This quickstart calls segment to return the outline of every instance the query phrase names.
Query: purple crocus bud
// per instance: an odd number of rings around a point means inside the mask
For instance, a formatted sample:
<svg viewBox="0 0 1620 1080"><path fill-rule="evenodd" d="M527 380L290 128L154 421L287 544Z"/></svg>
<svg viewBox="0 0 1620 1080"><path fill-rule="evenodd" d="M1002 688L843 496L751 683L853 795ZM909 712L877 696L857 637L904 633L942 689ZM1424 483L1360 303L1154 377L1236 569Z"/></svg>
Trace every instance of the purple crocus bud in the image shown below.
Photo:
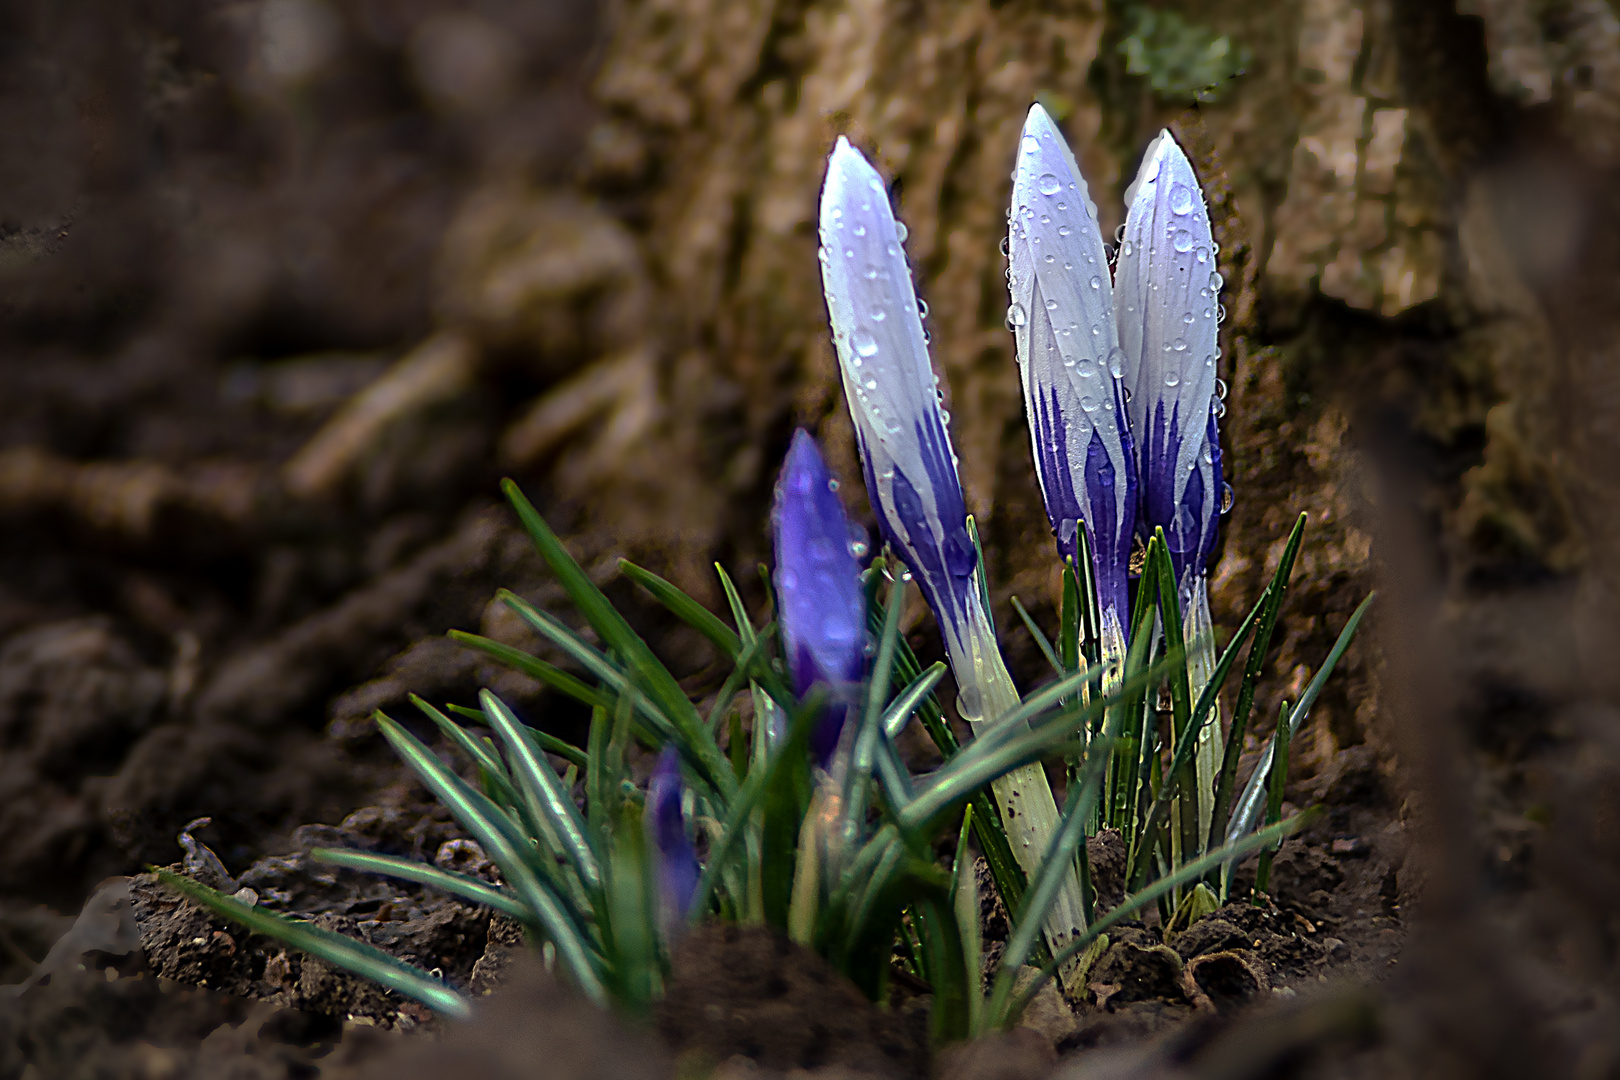
<svg viewBox="0 0 1620 1080"><path fill-rule="evenodd" d="M853 549L852 530L837 492L838 481L831 475L813 438L803 429L796 430L777 485L774 515L776 567L775 580L779 606L779 622L796 693L802 697L818 681L831 690L825 713L811 736L811 748L818 762L824 766L837 746L849 704L856 696L865 665L865 597L859 581L860 568Z"/></svg>
<svg viewBox="0 0 1620 1080"><path fill-rule="evenodd" d="M700 869L693 847L687 835L683 810L683 788L679 765L679 752L673 744L665 744L649 782L644 816L657 853L657 873L666 930L677 926L685 919L699 880Z"/></svg>
<svg viewBox="0 0 1620 1080"><path fill-rule="evenodd" d="M1009 327L1014 332L1038 477L1061 557L1078 557L1078 527L1086 528L1093 556L1105 636L1122 654L1128 613L1128 568L1137 511L1137 472L1122 380L1125 355L1118 343L1109 268L1095 208L1068 144L1044 109L1038 103L1030 108L1018 153L1009 218Z"/></svg>
<svg viewBox="0 0 1620 1080"><path fill-rule="evenodd" d="M1210 222L1197 177L1183 152L1166 130L1149 147L1136 179L1127 193L1129 211L1114 278L1120 341L1125 353L1124 384L1130 396L1129 413L1138 451L1141 494L1139 529L1146 537L1156 527L1164 528L1184 608L1213 548L1224 497L1216 420L1222 409L1216 393L1217 333L1221 277L1217 271Z"/></svg>
<svg viewBox="0 0 1620 1080"><path fill-rule="evenodd" d="M841 136L829 160L820 210L822 276L840 367L871 499L884 537L909 567L940 624L954 662L971 652L972 622L986 623L975 580L977 557L967 530L965 502L920 319L914 288L884 184L875 169Z"/></svg>

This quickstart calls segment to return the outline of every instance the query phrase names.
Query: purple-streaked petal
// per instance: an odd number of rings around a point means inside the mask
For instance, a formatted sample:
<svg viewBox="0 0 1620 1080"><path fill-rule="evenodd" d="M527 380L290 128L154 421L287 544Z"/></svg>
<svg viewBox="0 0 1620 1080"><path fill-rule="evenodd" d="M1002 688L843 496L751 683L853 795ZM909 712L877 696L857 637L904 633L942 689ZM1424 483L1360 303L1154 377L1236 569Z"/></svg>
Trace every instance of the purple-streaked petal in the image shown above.
<svg viewBox="0 0 1620 1080"><path fill-rule="evenodd" d="M930 364L913 286L884 185L874 168L841 136L829 160L820 209L820 261L833 336L872 504L884 537L912 571L947 636L960 635L977 601L973 572L976 560L966 529L966 511L956 465L939 402L938 382Z"/></svg>
<svg viewBox="0 0 1620 1080"><path fill-rule="evenodd" d="M860 682L864 671L866 635L865 598L859 581L860 567L852 548L852 531L831 474L813 438L803 429L796 430L777 485L774 516L776 565L775 582L780 609L779 622L795 690L801 697L817 682L828 684L833 696L812 738L812 749L823 764L836 746L846 710L843 699L849 697L848 688Z"/></svg>
<svg viewBox="0 0 1620 1080"><path fill-rule="evenodd" d="M1136 434L1141 490L1140 532L1148 536L1155 527L1164 527L1178 581L1203 568L1200 560L1211 550L1221 501L1221 483L1211 454L1203 453L1215 396L1220 281L1208 215L1199 184L1188 160L1167 131L1149 147L1138 176L1127 193L1129 211L1115 273L1116 306L1132 429Z"/></svg>
<svg viewBox="0 0 1620 1080"><path fill-rule="evenodd" d="M1009 324L1014 332L1038 476L1060 554L1067 559L1078 555L1077 525L1084 522L1094 555L1101 607L1127 612L1127 570L1137 510L1136 467L1122 384L1124 355L1119 347L1108 264L1095 208L1069 147L1043 107L1032 105L1020 141L1009 219Z"/></svg>

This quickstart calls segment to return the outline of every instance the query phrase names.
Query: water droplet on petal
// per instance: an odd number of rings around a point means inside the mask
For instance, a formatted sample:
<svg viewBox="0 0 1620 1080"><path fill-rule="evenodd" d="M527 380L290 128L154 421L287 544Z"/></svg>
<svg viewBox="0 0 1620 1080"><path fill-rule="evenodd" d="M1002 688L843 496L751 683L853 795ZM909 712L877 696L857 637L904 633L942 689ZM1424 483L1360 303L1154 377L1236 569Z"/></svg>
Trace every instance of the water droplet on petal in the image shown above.
<svg viewBox="0 0 1620 1080"><path fill-rule="evenodd" d="M886 312L881 309L874 309L870 315L871 321L875 323L882 323L886 318Z"/></svg>
<svg viewBox="0 0 1620 1080"><path fill-rule="evenodd" d="M1122 256L1128 257L1132 255L1134 250L1133 245L1127 240L1122 242L1119 253Z"/></svg>
<svg viewBox="0 0 1620 1080"><path fill-rule="evenodd" d="M878 350L878 346L873 336L862 328L856 331L851 340L856 352L859 356L869 358L876 354Z"/></svg>
<svg viewBox="0 0 1620 1080"><path fill-rule="evenodd" d="M866 234L866 229L864 225L858 225L853 229L853 234L858 237L864 237Z"/></svg>
<svg viewBox="0 0 1620 1080"><path fill-rule="evenodd" d="M1011 304L1007 310L1005 321L1008 330L1013 330L1026 324L1027 318L1026 313L1022 306L1016 302Z"/></svg>
<svg viewBox="0 0 1620 1080"><path fill-rule="evenodd" d="M1178 352L1184 352L1188 348L1185 339L1177 337L1172 343L1172 348Z"/></svg>
<svg viewBox="0 0 1620 1080"><path fill-rule="evenodd" d="M838 478L829 478L827 482L827 487L830 492L838 492L840 485Z"/></svg>
<svg viewBox="0 0 1620 1080"><path fill-rule="evenodd" d="M1220 513L1225 514L1230 512L1234 503L1235 499L1232 487L1227 483L1223 482L1222 487Z"/></svg>
<svg viewBox="0 0 1620 1080"><path fill-rule="evenodd" d="M1062 237L1066 237L1070 235L1071 231L1070 227L1066 225L1061 225L1058 229L1058 235Z"/></svg>
<svg viewBox="0 0 1620 1080"><path fill-rule="evenodd" d="M1088 413L1095 411L1098 404L1095 398L1089 395L1082 396L1080 404L1083 410Z"/></svg>
<svg viewBox="0 0 1620 1080"><path fill-rule="evenodd" d="M1218 291L1222 288L1224 281L1222 275L1217 272L1211 272L1209 280L1209 288L1213 291Z"/></svg>
<svg viewBox="0 0 1620 1080"><path fill-rule="evenodd" d="M1170 196L1170 206L1173 212L1179 215L1188 213L1192 208L1193 199L1191 190L1186 184L1176 183L1172 185Z"/></svg>
<svg viewBox="0 0 1620 1080"><path fill-rule="evenodd" d="M1194 318L1193 312L1189 311L1184 313L1183 319L1182 321L1186 324L1190 324L1194 322Z"/></svg>
<svg viewBox="0 0 1620 1080"><path fill-rule="evenodd" d="M1209 257L1208 249L1202 246L1198 246L1195 251L1195 258L1197 262L1201 264L1206 262Z"/></svg>
<svg viewBox="0 0 1620 1080"><path fill-rule="evenodd" d="M909 232L907 226L902 222L897 220L895 223L895 230L897 239L903 244L908 238Z"/></svg>
<svg viewBox="0 0 1620 1080"><path fill-rule="evenodd" d="M1186 252L1192 249L1193 243L1190 231L1183 229L1177 229L1173 235L1173 245L1176 251L1181 252Z"/></svg>
<svg viewBox="0 0 1620 1080"><path fill-rule="evenodd" d="M1181 374L1179 370L1172 367L1165 372L1164 381L1167 387L1175 387L1179 385L1181 381Z"/></svg>
<svg viewBox="0 0 1620 1080"><path fill-rule="evenodd" d="M1100 277L1094 275L1090 280L1089 284L1092 289L1096 290L1100 290Z"/></svg>
<svg viewBox="0 0 1620 1080"><path fill-rule="evenodd" d="M1058 304L1057 300L1053 298L1046 298L1045 305L1048 311L1056 310Z"/></svg>
<svg viewBox="0 0 1620 1080"><path fill-rule="evenodd" d="M1108 367L1111 375L1117 379L1122 377L1124 364L1126 357L1122 348L1116 346L1110 350L1108 357Z"/></svg>
<svg viewBox="0 0 1620 1080"><path fill-rule="evenodd" d="M1061 187L1061 184L1058 177L1052 173L1044 173L1039 180L1039 190L1044 194L1049 196L1057 194Z"/></svg>

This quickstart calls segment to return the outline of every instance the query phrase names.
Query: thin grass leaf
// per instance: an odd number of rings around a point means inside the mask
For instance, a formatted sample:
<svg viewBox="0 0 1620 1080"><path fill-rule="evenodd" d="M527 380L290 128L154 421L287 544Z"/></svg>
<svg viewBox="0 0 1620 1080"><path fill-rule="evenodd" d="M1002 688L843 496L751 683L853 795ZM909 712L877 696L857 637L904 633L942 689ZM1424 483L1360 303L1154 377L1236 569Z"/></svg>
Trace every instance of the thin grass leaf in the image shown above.
<svg viewBox="0 0 1620 1080"><path fill-rule="evenodd" d="M847 842L860 834L865 824L877 741L883 731L882 716L891 681L891 673L901 618L906 602L906 580L903 576L891 585L885 612L885 622L874 659L863 712L859 714L851 758L845 771L842 802L844 810L840 826L842 841Z"/></svg>
<svg viewBox="0 0 1620 1080"><path fill-rule="evenodd" d="M481 651L504 665L536 679L585 704L594 706L611 700L611 696L542 659L516 648L479 635L452 629L446 636L461 645Z"/></svg>
<svg viewBox="0 0 1620 1080"><path fill-rule="evenodd" d="M1290 736L1297 731L1353 639L1361 621L1376 593L1370 593L1357 608L1342 630L1330 652L1289 715ZM1249 781L1234 813L1227 835L1229 840L1242 835L1254 827L1263 795L1259 780L1269 767L1271 750L1268 746Z"/></svg>
<svg viewBox="0 0 1620 1080"><path fill-rule="evenodd" d="M489 690L480 691L480 701L496 732L503 740L514 778L536 816L546 819L560 844L563 853L586 888L593 893L602 887L602 879L598 858L587 836L584 823L570 793L562 789L560 778L525 735L526 729L506 705Z"/></svg>
<svg viewBox="0 0 1620 1080"><path fill-rule="evenodd" d="M740 641L745 644L754 637L755 632L744 603L733 581L723 567L717 562L714 567L721 582L722 589L732 613Z"/></svg>
<svg viewBox="0 0 1620 1080"><path fill-rule="evenodd" d="M917 712L925 698L929 696L947 671L947 665L939 660L911 681L888 706L881 721L882 729L889 739L898 738L913 714Z"/></svg>
<svg viewBox="0 0 1620 1080"><path fill-rule="evenodd" d="M1290 740L1291 735L1287 701L1281 704L1277 725L1272 742L1272 759L1269 771L1270 777L1265 819L1265 825L1275 824L1280 818L1288 765ZM1260 904L1259 896L1268 893L1273 858L1276 849L1268 847L1262 851L1258 862L1255 881L1255 902Z"/></svg>
<svg viewBox="0 0 1620 1080"><path fill-rule="evenodd" d="M974 863L968 845L974 809L970 803L964 810L963 822L959 832L952 872L954 882L953 905L960 937L960 949L964 964L968 991L968 1038L977 1037L982 1031L984 998L982 992L982 952L980 902Z"/></svg>
<svg viewBox="0 0 1620 1080"><path fill-rule="evenodd" d="M643 692L652 698L680 736L681 748L701 777L725 797L736 792L737 780L723 754L680 685L590 579L513 481L506 479L501 485L528 533L570 597L605 644L622 658Z"/></svg>
<svg viewBox="0 0 1620 1080"><path fill-rule="evenodd" d="M344 935L253 906L248 905L165 868L153 868L156 875L166 887L252 931L280 941L379 984L392 991L455 1019L467 1019L472 1015L468 1001L429 974L373 946Z"/></svg>
<svg viewBox="0 0 1620 1080"><path fill-rule="evenodd" d="M1255 625L1263 604L1263 597L1244 619L1223 653L1192 711L1192 726L1187 738L1176 747L1171 766L1172 775L1191 763L1199 733L1212 717L1217 696L1235 661L1240 648ZM1166 788L1155 799L1144 830L1151 835L1165 822L1168 812L1171 792ZM1145 878L1150 848L1143 846L1138 852L1130 869L1128 888L1136 889Z"/></svg>
<svg viewBox="0 0 1620 1080"><path fill-rule="evenodd" d="M568 975L593 1002L605 1005L607 996L595 958L564 900L546 888L530 862L534 847L517 834L514 825L498 807L446 769L431 752L402 727L378 711L376 721L391 746L462 825L477 838L531 914L530 918L549 936Z"/></svg>
<svg viewBox="0 0 1620 1080"><path fill-rule="evenodd" d="M1256 689L1298 551L1301 545L1307 515L1301 512L1287 541L1276 572L1262 599L1263 607L1248 657L1222 759L1206 846L1213 849L1218 838L1227 836L1237 769Z"/></svg>
<svg viewBox="0 0 1620 1080"><path fill-rule="evenodd" d="M1196 853L1199 847L1197 809L1198 801L1195 762L1189 761L1180 768L1166 772L1160 791L1174 787L1177 793L1174 808L1177 812L1176 826L1172 833L1172 863L1177 864ZM1182 616L1176 579L1169 558L1158 559L1157 588L1161 627L1167 652L1185 653ZM1167 675L1172 702L1171 730L1174 748L1179 748L1191 739L1191 694L1188 666L1184 663L1173 666ZM1155 534L1163 550L1169 551L1162 527L1155 527Z"/></svg>
<svg viewBox="0 0 1620 1080"><path fill-rule="evenodd" d="M416 694L409 694L409 701L436 725L443 734L479 766L502 793L508 803L514 806L521 805L521 796L508 774L504 764L488 744L473 738L450 718ZM479 719L483 720L483 714L479 713Z"/></svg>
<svg viewBox="0 0 1620 1080"><path fill-rule="evenodd" d="M512 895L471 876L444 870L409 859L348 849L314 848L309 855L316 862L379 875L427 886L489 908L518 921L530 921L532 916L528 908Z"/></svg>
<svg viewBox="0 0 1620 1080"><path fill-rule="evenodd" d="M1037 975L1016 998L993 997L987 1012L987 1024L992 1027L1009 1026L1016 1021L1045 984L1064 963L1084 950L1103 932L1183 885L1198 878L1227 861L1239 859L1296 831L1315 818L1315 814L1307 812L1295 815L1286 821L1210 853L1162 877L1147 888L1133 895L1091 925L1078 937L1063 948Z"/></svg>
<svg viewBox="0 0 1620 1080"><path fill-rule="evenodd" d="M525 734L543 751L563 758L576 766L582 767L586 764L587 756L585 751L549 733L531 726L525 726ZM489 720L482 709L450 704L446 706L449 711L468 719L474 720L486 726L490 726Z"/></svg>
<svg viewBox="0 0 1620 1080"><path fill-rule="evenodd" d="M1048 639L1016 596L1011 596L1011 603L1023 622L1030 635L1048 661L1055 674L1062 678L1068 670Z"/></svg>
<svg viewBox="0 0 1620 1080"><path fill-rule="evenodd" d="M677 617L695 629L714 644L726 657L735 659L743 646L738 634L689 595L664 578L625 559L619 559L619 570L647 591Z"/></svg>
<svg viewBox="0 0 1620 1080"><path fill-rule="evenodd" d="M632 680L619 666L560 621L507 590L497 590L497 598L539 633L557 645L603 684L609 692L604 698L590 703L610 706L632 686ZM653 701L641 694L638 710L650 725L655 745L676 738L676 728L669 716Z"/></svg>

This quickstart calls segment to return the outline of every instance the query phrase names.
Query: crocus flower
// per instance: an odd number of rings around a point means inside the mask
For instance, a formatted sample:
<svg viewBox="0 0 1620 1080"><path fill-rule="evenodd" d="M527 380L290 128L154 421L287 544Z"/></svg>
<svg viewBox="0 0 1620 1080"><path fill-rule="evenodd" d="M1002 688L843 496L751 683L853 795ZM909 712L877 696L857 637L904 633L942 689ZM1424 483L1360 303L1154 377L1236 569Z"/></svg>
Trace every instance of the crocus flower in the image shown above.
<svg viewBox="0 0 1620 1080"><path fill-rule="evenodd" d="M1123 377L1138 454L1141 491L1140 530L1149 537L1156 526L1164 528L1184 610L1191 601L1193 588L1213 548L1223 493L1216 420L1219 410L1216 372L1219 277L1209 219L1196 176L1181 149L1166 130L1149 147L1137 177L1127 194L1129 211L1117 263L1115 286L1120 341L1125 354Z"/></svg>
<svg viewBox="0 0 1620 1080"><path fill-rule="evenodd" d="M1196 174L1167 130L1150 145L1136 179L1126 194L1129 210L1117 264L1115 286L1131 422L1138 447L1141 494L1139 530L1146 536L1163 527L1178 587L1192 695L1198 696L1216 666L1205 569L1216 539L1218 517L1226 504L1217 421L1223 410L1217 394L1217 335L1220 287L1210 223ZM1199 837L1206 837L1213 805L1219 718L1202 728L1195 756L1198 785Z"/></svg>
<svg viewBox="0 0 1620 1080"><path fill-rule="evenodd" d="M841 370L871 499L884 537L912 571L944 634L948 652L975 719L993 704L974 697L1001 662L990 623L978 594L976 553L968 533L964 499L919 316L915 292L884 185L874 168L842 137L830 157L820 216L822 276Z"/></svg>
<svg viewBox="0 0 1620 1080"><path fill-rule="evenodd" d="M795 690L801 697L816 683L826 684L830 691L825 713L811 736L811 748L818 762L825 766L837 745L850 701L854 701L865 663L865 599L859 580L860 568L852 548L852 533L833 479L813 438L803 429L796 430L777 485L774 516L776 566L775 581L780 609L780 625Z"/></svg>
<svg viewBox="0 0 1620 1080"><path fill-rule="evenodd" d="M983 599L977 554L968 533L965 505L909 270L883 181L861 154L840 137L830 159L819 212L822 274L835 345L870 496L884 537L909 567L938 621L959 688L958 709L969 722L991 722L1016 706L1020 698L1003 662ZM1027 872L1033 873L1056 831L1057 809L1044 773L1038 763L1006 774L992 784L1013 851ZM1059 950L1083 925L1077 883L1071 876L1044 927L1050 948Z"/></svg>
<svg viewBox="0 0 1620 1080"><path fill-rule="evenodd" d="M657 853L657 874L666 931L679 925L688 912L699 878L699 864L687 834L683 810L683 788L679 765L679 753L674 744L665 744L649 782L644 816Z"/></svg>
<svg viewBox="0 0 1620 1080"><path fill-rule="evenodd" d="M1078 528L1085 527L1093 554L1105 655L1123 658L1128 610L1128 568L1137 511L1137 472L1122 380L1125 356L1119 345L1109 268L1094 204L1068 145L1044 109L1036 103L1028 114L1017 159L1009 218L1009 325L1014 333L1037 472L1060 555L1066 560L1078 558Z"/></svg>

